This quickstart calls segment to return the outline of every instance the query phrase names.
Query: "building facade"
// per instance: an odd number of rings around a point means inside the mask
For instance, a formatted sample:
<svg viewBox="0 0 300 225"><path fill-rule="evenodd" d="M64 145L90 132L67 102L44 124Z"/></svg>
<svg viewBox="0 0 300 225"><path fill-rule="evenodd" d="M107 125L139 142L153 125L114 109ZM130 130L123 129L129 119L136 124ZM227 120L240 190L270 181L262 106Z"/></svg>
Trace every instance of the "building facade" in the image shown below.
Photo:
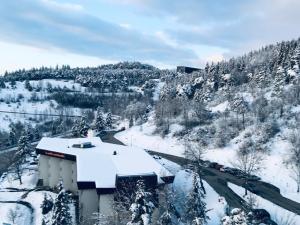
<svg viewBox="0 0 300 225"><path fill-rule="evenodd" d="M200 71L202 69L190 67L184 66L177 66L177 72L179 73L183 73L190 74L196 71Z"/></svg>
<svg viewBox="0 0 300 225"><path fill-rule="evenodd" d="M168 184L173 182L174 176L160 164L151 157L148 153L141 149L137 149L119 145L104 143L98 138L92 138L67 139L59 138L43 138L37 146L36 151L39 156L39 163L38 167L39 173L39 184L54 188L61 179L66 190L71 191L74 195L78 196L79 202L79 216L81 221L87 221L96 213L108 216L114 216L113 206L115 194L118 189L122 188L122 184L129 182L136 181L140 179L144 180L147 186L156 188L160 185Z"/></svg>

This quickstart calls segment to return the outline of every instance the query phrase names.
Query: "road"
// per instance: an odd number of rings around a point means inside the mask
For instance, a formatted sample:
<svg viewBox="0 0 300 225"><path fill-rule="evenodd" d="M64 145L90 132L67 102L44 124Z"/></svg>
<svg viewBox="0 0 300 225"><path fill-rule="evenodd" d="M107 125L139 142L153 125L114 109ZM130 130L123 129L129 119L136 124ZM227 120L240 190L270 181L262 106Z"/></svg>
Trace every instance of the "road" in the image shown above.
<svg viewBox="0 0 300 225"><path fill-rule="evenodd" d="M284 197L280 194L280 190L276 187L268 183L260 181L249 181L251 188L245 186L244 180L227 173L225 173L213 168L202 167L203 174L203 178L217 193L225 198L230 206L235 207L247 208L244 201L241 201L241 198L234 193L228 186L227 183L229 182L242 187L246 188L250 191L263 198L279 206L296 214L300 215L300 203L296 202ZM150 154L158 155L164 158L183 166L188 164L190 161L182 157L151 151Z"/></svg>
<svg viewBox="0 0 300 225"><path fill-rule="evenodd" d="M219 195L224 197L229 205L229 206L241 208L247 211L248 207L246 202L228 187L228 182L232 183L239 186L246 188L250 191L263 198L277 205L298 215L300 215L300 203L296 202L284 197L280 193L280 189L268 183L260 181L249 181L248 184L252 187L250 188L245 186L245 181L242 179L232 175L228 173L225 173L213 168L202 167L203 174L203 178ZM162 157L178 164L182 166L185 166L190 163L189 160L185 159L185 158L153 151L147 151L151 154L158 155ZM120 144L125 145L113 136L117 131L105 133L103 141L116 144Z"/></svg>

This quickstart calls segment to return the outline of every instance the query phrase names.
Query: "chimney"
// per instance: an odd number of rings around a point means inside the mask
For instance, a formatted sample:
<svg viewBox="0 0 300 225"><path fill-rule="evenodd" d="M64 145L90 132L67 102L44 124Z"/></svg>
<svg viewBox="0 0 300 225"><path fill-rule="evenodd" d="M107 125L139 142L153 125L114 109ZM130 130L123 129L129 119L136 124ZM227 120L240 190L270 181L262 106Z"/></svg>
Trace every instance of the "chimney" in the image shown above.
<svg viewBox="0 0 300 225"><path fill-rule="evenodd" d="M88 139L89 138L95 137L94 132L92 129L89 129L87 135Z"/></svg>

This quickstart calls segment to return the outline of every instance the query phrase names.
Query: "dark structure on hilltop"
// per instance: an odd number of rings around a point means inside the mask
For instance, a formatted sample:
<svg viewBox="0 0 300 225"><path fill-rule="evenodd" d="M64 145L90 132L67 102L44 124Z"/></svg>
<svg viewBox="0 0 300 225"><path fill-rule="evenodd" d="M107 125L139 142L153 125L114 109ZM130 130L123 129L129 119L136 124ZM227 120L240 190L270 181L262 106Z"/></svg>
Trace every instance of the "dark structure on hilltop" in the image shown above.
<svg viewBox="0 0 300 225"><path fill-rule="evenodd" d="M190 67L184 66L177 66L177 72L181 73L185 73L189 74L195 71L199 71L202 69Z"/></svg>

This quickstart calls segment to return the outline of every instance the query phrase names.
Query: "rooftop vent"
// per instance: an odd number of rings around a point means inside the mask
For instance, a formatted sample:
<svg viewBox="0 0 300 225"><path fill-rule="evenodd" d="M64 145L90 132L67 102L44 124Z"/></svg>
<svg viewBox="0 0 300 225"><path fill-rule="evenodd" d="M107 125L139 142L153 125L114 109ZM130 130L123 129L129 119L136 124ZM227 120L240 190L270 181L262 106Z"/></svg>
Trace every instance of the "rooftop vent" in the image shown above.
<svg viewBox="0 0 300 225"><path fill-rule="evenodd" d="M82 142L84 143L74 144L73 143L72 147L77 148L90 148L94 147L91 142Z"/></svg>
<svg viewBox="0 0 300 225"><path fill-rule="evenodd" d="M117 151L113 151L113 155L117 155Z"/></svg>

